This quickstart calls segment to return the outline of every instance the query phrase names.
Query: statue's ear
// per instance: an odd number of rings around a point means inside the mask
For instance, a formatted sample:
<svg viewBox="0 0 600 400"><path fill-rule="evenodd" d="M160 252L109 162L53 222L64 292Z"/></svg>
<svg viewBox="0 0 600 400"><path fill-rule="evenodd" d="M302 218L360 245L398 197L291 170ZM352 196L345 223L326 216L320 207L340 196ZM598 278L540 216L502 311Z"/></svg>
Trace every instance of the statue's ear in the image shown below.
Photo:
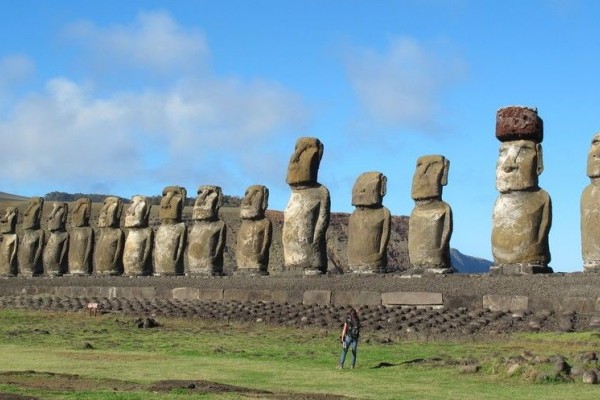
<svg viewBox="0 0 600 400"><path fill-rule="evenodd" d="M542 173L544 168L543 163L543 154L542 147L540 143L537 143L536 146L537 167L536 171L538 176Z"/></svg>
<svg viewBox="0 0 600 400"><path fill-rule="evenodd" d="M217 201L217 208L220 208L223 202L223 195L222 190L219 186L217 189L218 200Z"/></svg>
<svg viewBox="0 0 600 400"><path fill-rule="evenodd" d="M318 141L318 147L319 161L321 161L324 151L324 144L320 141Z"/></svg>
<svg viewBox="0 0 600 400"><path fill-rule="evenodd" d="M150 214L152 206L149 202L148 199L144 198L144 202L146 203L146 211L143 217L144 219L144 221L148 221Z"/></svg>
<svg viewBox="0 0 600 400"><path fill-rule="evenodd" d="M381 174L380 177L380 193L381 197L384 197L386 195L387 191L387 178L385 175Z"/></svg>
<svg viewBox="0 0 600 400"><path fill-rule="evenodd" d="M267 187L263 186L263 202L262 207L265 211L268 207L269 190Z"/></svg>
<svg viewBox="0 0 600 400"><path fill-rule="evenodd" d="M448 182L448 178L449 168L450 161L448 159L444 158L443 159L443 170L440 184L443 186L446 186Z"/></svg>

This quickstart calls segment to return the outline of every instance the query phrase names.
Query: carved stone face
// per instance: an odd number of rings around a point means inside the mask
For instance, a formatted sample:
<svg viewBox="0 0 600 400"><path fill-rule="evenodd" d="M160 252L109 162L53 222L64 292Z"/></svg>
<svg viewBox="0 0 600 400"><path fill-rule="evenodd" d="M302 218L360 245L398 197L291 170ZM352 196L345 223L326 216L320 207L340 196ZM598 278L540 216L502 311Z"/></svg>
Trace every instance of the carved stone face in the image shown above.
<svg viewBox="0 0 600 400"><path fill-rule="evenodd" d="M600 133L597 133L593 136L590 149L588 153L587 164L587 176L591 178L596 178L600 177Z"/></svg>
<svg viewBox="0 0 600 400"><path fill-rule="evenodd" d="M386 193L387 183L387 178L381 172L367 172L360 175L357 179L352 190L352 206L359 206L372 207L381 206L383 197Z"/></svg>
<svg viewBox="0 0 600 400"><path fill-rule="evenodd" d="M541 144L527 140L508 141L501 143L499 156L496 167L496 187L499 192L506 193L513 191L521 191L538 187L538 176L543 170L542 153Z"/></svg>
<svg viewBox="0 0 600 400"><path fill-rule="evenodd" d="M24 213L23 229L39 229L40 225L40 220L44 202L44 199L40 197L32 197L29 202L27 207Z"/></svg>
<svg viewBox="0 0 600 400"><path fill-rule="evenodd" d="M5 209L5 213L0 219L0 233L5 234L11 234L15 233L16 226L18 218L18 209L15 207L9 207Z"/></svg>
<svg viewBox="0 0 600 400"><path fill-rule="evenodd" d="M48 230L53 231L64 231L68 213L68 204L64 202L54 202L52 210L48 217Z"/></svg>
<svg viewBox="0 0 600 400"><path fill-rule="evenodd" d="M91 214L92 203L90 198L79 198L75 203L74 208L71 213L71 225L74 227L81 227L89 225L89 221Z"/></svg>
<svg viewBox="0 0 600 400"><path fill-rule="evenodd" d="M427 155L417 159L416 168L412 182L412 196L413 200L435 199L441 199L442 193L442 187L447 184L449 165L449 160L440 155Z"/></svg>
<svg viewBox="0 0 600 400"><path fill-rule="evenodd" d="M268 206L269 191L267 187L260 185L254 185L248 187L246 190L245 195L240 207L240 217L243 219L257 219L264 218L265 212Z"/></svg>
<svg viewBox="0 0 600 400"><path fill-rule="evenodd" d="M124 226L130 228L140 227L144 227L148 226L148 222L150 207L151 206L147 204L146 197L137 195L132 197L132 203L128 208L126 212L125 218L125 222Z"/></svg>
<svg viewBox="0 0 600 400"><path fill-rule="evenodd" d="M102 228L105 227L118 227L119 225L120 217L122 209L122 202L119 198L115 197L107 197L104 201L103 206L100 211L98 222L98 227Z"/></svg>
<svg viewBox="0 0 600 400"><path fill-rule="evenodd" d="M159 212L159 218L161 222L180 221L182 217L183 208L185 203L187 193L185 188L176 186L170 186L163 189Z"/></svg>
<svg viewBox="0 0 600 400"><path fill-rule="evenodd" d="M195 202L193 212L193 220L214 220L218 218L218 213L222 200L222 189L218 186L205 185L199 187L197 193L198 195Z"/></svg>
<svg viewBox="0 0 600 400"><path fill-rule="evenodd" d="M317 183L317 178L320 161L323 155L324 147L322 143L316 138L303 137L297 140L294 152L289 162L286 181L290 186L299 186L313 184Z"/></svg>

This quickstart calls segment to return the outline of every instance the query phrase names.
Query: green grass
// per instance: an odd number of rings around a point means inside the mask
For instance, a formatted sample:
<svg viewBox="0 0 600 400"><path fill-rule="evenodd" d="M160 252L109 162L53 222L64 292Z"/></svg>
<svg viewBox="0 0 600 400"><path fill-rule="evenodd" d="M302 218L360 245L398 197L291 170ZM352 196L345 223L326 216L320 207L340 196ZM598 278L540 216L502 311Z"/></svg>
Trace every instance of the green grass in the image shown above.
<svg viewBox="0 0 600 400"><path fill-rule="evenodd" d="M354 370L335 370L340 347L337 339L339 332L254 325L208 323L199 320L159 319L162 327L150 329L136 329L131 324L133 318L117 314L108 314L94 318L72 313L47 313L0 309L0 372L31 370L64 374L75 374L94 383L74 391L56 387L37 388L23 381L9 384L0 378L0 392L11 392L49 399L117 399L248 398L236 393L190 393L185 389L177 389L167 393L152 393L148 388L154 382L162 380L204 380L275 392L285 398L286 393L332 394L364 399L529 399L600 398L600 387L580 383L538 384L519 376L509 377L498 368L498 358L528 351L542 355L560 354L569 355L585 351L600 351L600 338L590 333L562 334L526 334L491 341L431 342L414 341L386 344L379 343L374 335L366 332L359 346L358 368ZM456 360L475 358L482 364L481 372L474 374L461 374L456 366L431 363L401 364L407 361L433 357ZM393 366L375 369L382 362ZM93 348L84 348L88 342Z"/></svg>

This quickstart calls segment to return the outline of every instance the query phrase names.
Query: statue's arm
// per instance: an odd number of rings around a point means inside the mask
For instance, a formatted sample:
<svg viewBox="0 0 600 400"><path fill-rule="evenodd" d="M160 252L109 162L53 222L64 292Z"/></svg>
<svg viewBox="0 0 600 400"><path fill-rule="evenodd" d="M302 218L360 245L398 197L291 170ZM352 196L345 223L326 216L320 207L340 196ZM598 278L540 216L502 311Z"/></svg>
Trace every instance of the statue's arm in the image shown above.
<svg viewBox="0 0 600 400"><path fill-rule="evenodd" d="M84 257L85 264L83 265L90 266L92 262L92 255L93 251L92 250L94 242L94 238L95 232L94 234L93 228L90 233L90 235L88 235L87 240Z"/></svg>
<svg viewBox="0 0 600 400"><path fill-rule="evenodd" d="M391 215L389 211L385 208L384 210L385 212L382 229L382 234L380 244L379 255L379 259L381 259L387 250L387 247L389 242L391 230Z"/></svg>
<svg viewBox="0 0 600 400"><path fill-rule="evenodd" d="M67 255L69 246L69 237L68 234L63 244L61 251L60 261L59 264L62 265L66 260Z"/></svg>
<svg viewBox="0 0 600 400"><path fill-rule="evenodd" d="M446 205L446 211L444 216L443 231L441 237L440 245L439 250L444 250L445 246L449 244L450 237L452 233L453 228L453 224L452 211L450 207Z"/></svg>
<svg viewBox="0 0 600 400"><path fill-rule="evenodd" d="M113 261L113 265L115 265L122 256L123 251L124 235L123 231L121 230L120 230L117 241L117 249L114 255Z"/></svg>
<svg viewBox="0 0 600 400"><path fill-rule="evenodd" d="M12 244L11 247L11 249L9 257L9 265L13 265L14 262L17 257L18 249L18 238L16 238Z"/></svg>
<svg viewBox="0 0 600 400"><path fill-rule="evenodd" d="M45 235L43 230L40 230L41 233L40 234L38 240L39 240L38 245L36 250L35 259L34 259L36 263L41 259L43 250L44 244Z"/></svg>
<svg viewBox="0 0 600 400"><path fill-rule="evenodd" d="M146 245L144 249L144 254L143 259L145 263L148 259L152 250L153 240L153 232L151 228L150 228L148 237L146 239Z"/></svg>
<svg viewBox="0 0 600 400"><path fill-rule="evenodd" d="M542 218L540 222L540 226L538 235L537 242L540 243L548 236L551 225L552 219L552 207L550 198L546 193L547 199L544 203L542 211Z"/></svg>
<svg viewBox="0 0 600 400"><path fill-rule="evenodd" d="M175 261L179 260L183 253L187 235L187 227L184 227L184 228L179 236L179 240L177 249L174 260Z"/></svg>
<svg viewBox="0 0 600 400"><path fill-rule="evenodd" d="M218 257L223 251L226 241L226 225L223 223L219 230L218 234L218 238L217 245L215 248L215 253L211 256L214 258Z"/></svg>
<svg viewBox="0 0 600 400"><path fill-rule="evenodd" d="M272 239L272 224L270 220L266 219L267 224L266 229L266 233L263 238L263 241L261 245L261 250L260 254L263 256L268 249L271 243Z"/></svg>
<svg viewBox="0 0 600 400"><path fill-rule="evenodd" d="M318 237L324 234L329 224L330 216L330 196L328 190L324 187L322 187L323 191L320 202L319 207L319 211L317 221L315 225L315 229L313 233L313 243L317 241Z"/></svg>

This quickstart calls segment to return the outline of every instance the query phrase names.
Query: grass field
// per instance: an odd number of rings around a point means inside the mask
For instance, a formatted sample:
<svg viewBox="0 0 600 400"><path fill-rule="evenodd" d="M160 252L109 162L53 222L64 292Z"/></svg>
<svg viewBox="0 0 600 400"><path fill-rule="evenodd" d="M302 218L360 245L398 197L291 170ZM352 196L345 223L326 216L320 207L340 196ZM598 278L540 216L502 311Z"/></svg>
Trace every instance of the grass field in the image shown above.
<svg viewBox="0 0 600 400"><path fill-rule="evenodd" d="M116 313L94 317L72 313L46 313L0 309L0 400L9 393L47 399L128 399L231 398L322 399L353 398L376 399L533 399L596 399L600 397L600 385L585 385L580 379L570 383L537 383L525 374L507 375L501 360L527 352L547 356L559 353L566 356L600 350L600 338L594 333L529 335L486 341L381 343L366 332L359 346L359 360L356 370L335 368L339 350L338 332L310 329L293 329L260 325L215 324L198 320L160 319L158 328L140 329L133 326L131 318ZM473 363L476 359L480 367L478 372L465 373L461 364Z"/></svg>

